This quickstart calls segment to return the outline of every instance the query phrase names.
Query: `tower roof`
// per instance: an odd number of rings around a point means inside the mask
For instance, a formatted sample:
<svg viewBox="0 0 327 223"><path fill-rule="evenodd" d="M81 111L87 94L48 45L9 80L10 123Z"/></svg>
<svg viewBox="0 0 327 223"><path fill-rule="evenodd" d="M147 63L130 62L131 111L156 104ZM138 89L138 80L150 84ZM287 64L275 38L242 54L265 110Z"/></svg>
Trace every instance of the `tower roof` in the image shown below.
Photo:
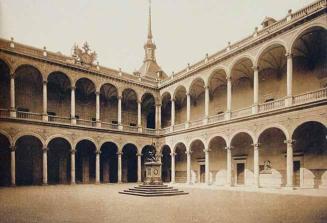
<svg viewBox="0 0 327 223"><path fill-rule="evenodd" d="M148 24L148 26L147 43L144 45L145 55L144 61L142 66L141 67L138 72L139 72L140 76L149 78L153 79L157 79L161 80L167 78L167 76L163 71L159 65L157 64L155 55L156 45L152 42L153 37L152 30L152 15L151 0L149 0Z"/></svg>

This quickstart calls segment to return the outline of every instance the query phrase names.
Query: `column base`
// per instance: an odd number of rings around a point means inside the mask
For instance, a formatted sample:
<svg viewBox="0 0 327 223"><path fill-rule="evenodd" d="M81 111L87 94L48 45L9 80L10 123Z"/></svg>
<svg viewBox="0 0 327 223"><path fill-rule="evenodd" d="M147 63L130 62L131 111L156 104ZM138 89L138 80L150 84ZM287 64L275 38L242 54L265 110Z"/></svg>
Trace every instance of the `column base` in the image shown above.
<svg viewBox="0 0 327 223"><path fill-rule="evenodd" d="M257 114L259 110L259 108L258 104L254 104L256 105L253 105L252 110L252 114Z"/></svg>
<svg viewBox="0 0 327 223"><path fill-rule="evenodd" d="M102 183L99 182L95 182L95 185L100 185Z"/></svg>
<svg viewBox="0 0 327 223"><path fill-rule="evenodd" d="M42 114L42 120L46 122L48 121L48 115L46 114Z"/></svg>
<svg viewBox="0 0 327 223"><path fill-rule="evenodd" d="M293 103L293 97L291 96L287 96L285 99L285 106L288 107L292 105Z"/></svg>
<svg viewBox="0 0 327 223"><path fill-rule="evenodd" d="M205 117L203 121L204 126L205 125L208 124L208 119L209 121L208 117Z"/></svg>
<svg viewBox="0 0 327 223"><path fill-rule="evenodd" d="M142 184L144 182L141 181L137 181L137 184Z"/></svg>
<svg viewBox="0 0 327 223"><path fill-rule="evenodd" d="M97 120L96 123L96 127L101 128L101 124L100 120Z"/></svg>
<svg viewBox="0 0 327 223"><path fill-rule="evenodd" d="M48 183L42 183L42 186L48 186Z"/></svg>
<svg viewBox="0 0 327 223"><path fill-rule="evenodd" d="M283 187L283 189L288 190L294 190L295 189L293 185L285 185L287 186Z"/></svg>
<svg viewBox="0 0 327 223"><path fill-rule="evenodd" d="M225 114L225 120L230 120L231 118L231 111L227 111Z"/></svg>
<svg viewBox="0 0 327 223"><path fill-rule="evenodd" d="M123 130L123 126L120 124L118 124L118 130Z"/></svg>
<svg viewBox="0 0 327 223"><path fill-rule="evenodd" d="M139 126L138 128L138 132L141 133L142 133L142 127Z"/></svg>
<svg viewBox="0 0 327 223"><path fill-rule="evenodd" d="M72 118L71 120L71 124L74 125L78 124L77 123L77 122L76 118Z"/></svg>
<svg viewBox="0 0 327 223"><path fill-rule="evenodd" d="M186 122L185 125L186 130L188 127L189 129L190 123L190 122Z"/></svg>
<svg viewBox="0 0 327 223"><path fill-rule="evenodd" d="M10 110L10 117L12 118L16 118L17 116L17 114L15 110Z"/></svg>
<svg viewBox="0 0 327 223"><path fill-rule="evenodd" d="M16 184L11 184L10 187L16 187Z"/></svg>

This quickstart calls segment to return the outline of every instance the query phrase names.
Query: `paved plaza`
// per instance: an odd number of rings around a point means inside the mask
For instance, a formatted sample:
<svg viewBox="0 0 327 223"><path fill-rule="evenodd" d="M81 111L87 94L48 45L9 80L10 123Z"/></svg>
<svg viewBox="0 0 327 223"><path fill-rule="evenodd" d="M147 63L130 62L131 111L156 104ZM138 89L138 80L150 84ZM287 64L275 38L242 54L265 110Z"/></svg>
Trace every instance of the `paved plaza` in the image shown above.
<svg viewBox="0 0 327 223"><path fill-rule="evenodd" d="M84 222L91 223L103 222L118 223L122 222L127 223L131 222L136 223L165 223L176 222L180 223L233 222L269 222L273 223L284 222L308 223L319 222L327 222L327 197L315 194L311 196L270 193L260 192L219 190L191 187L182 188L191 194L183 196L148 198L122 195L117 192L135 185L129 184L114 185L41 186L8 188L0 188L0 223L15 222Z"/></svg>

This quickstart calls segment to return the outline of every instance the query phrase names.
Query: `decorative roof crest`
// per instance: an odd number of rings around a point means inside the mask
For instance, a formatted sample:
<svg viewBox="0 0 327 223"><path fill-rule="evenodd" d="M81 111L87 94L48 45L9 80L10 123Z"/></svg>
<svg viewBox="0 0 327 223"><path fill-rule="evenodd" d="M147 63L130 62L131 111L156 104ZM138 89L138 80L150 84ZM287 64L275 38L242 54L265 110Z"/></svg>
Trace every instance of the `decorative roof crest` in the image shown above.
<svg viewBox="0 0 327 223"><path fill-rule="evenodd" d="M93 65L97 58L97 56L96 52L91 50L88 43L86 41L80 49L76 43L74 46L72 55L75 61L75 63L78 63L84 65Z"/></svg>

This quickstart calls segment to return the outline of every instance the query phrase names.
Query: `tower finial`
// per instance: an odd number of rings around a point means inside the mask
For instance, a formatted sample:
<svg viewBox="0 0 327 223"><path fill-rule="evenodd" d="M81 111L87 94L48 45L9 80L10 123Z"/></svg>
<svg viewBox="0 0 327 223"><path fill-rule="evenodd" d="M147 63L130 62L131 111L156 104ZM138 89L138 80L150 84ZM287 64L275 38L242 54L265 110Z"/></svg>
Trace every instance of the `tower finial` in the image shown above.
<svg viewBox="0 0 327 223"><path fill-rule="evenodd" d="M149 11L148 26L148 39L152 39L153 35L152 37L152 29L151 25L152 27L151 20L152 20L151 15L151 0L149 0Z"/></svg>

